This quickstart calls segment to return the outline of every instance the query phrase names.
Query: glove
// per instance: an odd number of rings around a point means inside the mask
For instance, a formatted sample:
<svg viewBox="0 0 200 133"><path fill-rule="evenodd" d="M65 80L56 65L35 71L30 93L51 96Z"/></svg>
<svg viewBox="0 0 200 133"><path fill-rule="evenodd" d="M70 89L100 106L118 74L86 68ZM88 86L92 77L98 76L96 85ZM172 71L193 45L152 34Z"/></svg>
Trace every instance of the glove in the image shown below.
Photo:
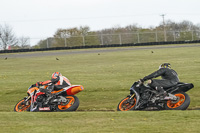
<svg viewBox="0 0 200 133"><path fill-rule="evenodd" d="M36 87L38 87L42 85L42 82L37 82L36 85Z"/></svg>

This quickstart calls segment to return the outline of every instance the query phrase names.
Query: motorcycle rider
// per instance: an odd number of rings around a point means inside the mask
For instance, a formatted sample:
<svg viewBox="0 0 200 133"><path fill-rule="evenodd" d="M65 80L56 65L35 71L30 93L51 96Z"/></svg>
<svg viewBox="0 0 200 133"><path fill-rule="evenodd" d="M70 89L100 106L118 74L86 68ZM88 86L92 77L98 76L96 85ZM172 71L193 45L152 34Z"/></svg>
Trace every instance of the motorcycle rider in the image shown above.
<svg viewBox="0 0 200 133"><path fill-rule="evenodd" d="M57 91L66 87L71 86L71 84L69 80L59 72L54 72L51 77L51 80L46 81L42 82L38 82L34 85L38 87L39 86L49 84L49 86L47 87L48 88L43 90L46 94L48 98L47 99L45 103L46 105L53 96L51 93L54 89L55 90Z"/></svg>
<svg viewBox="0 0 200 133"><path fill-rule="evenodd" d="M175 85L179 82L179 78L177 72L175 70L171 69L171 67L170 63L164 63L159 66L159 70L156 71L149 75L144 77L144 78L139 80L139 82L143 83L144 81L148 80L148 84L150 87L155 88L158 92L158 96L161 98L165 98L167 95L166 91L163 89L171 87ZM155 78L159 77L159 76L163 77L161 78L163 79L152 79Z"/></svg>

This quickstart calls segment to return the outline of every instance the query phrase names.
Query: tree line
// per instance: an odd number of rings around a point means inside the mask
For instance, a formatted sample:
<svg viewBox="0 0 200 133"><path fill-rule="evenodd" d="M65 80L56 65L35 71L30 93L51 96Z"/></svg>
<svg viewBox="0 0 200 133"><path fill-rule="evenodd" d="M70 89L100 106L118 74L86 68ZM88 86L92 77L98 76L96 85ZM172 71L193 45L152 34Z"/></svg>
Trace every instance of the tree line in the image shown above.
<svg viewBox="0 0 200 133"><path fill-rule="evenodd" d="M67 46L69 47L73 46L92 45L97 45L101 44L105 45L112 44L119 44L120 41L124 43L128 43L132 42L132 43L140 41L141 42L145 42L150 41L148 42L162 41L166 39L164 35L164 30L166 31L167 41L190 40L192 38L195 40L199 40L200 36L200 24L194 24L190 21L186 20L180 22L176 22L171 20L166 20L165 25L161 22L158 26L154 27L151 26L147 28L142 27L137 24L133 24L122 27L120 26L116 26L109 28L96 31L91 31L89 26L84 26L68 28L61 28L56 31L53 36L43 40L41 40L34 46L30 47L30 37L21 37L17 38L9 25L0 25L0 47L3 49L7 49L10 45L12 49L25 48L37 48L58 47L63 47ZM154 32L155 33L161 33L156 35L156 41ZM144 33L149 33L148 35ZM140 37L140 40L137 38ZM135 34L135 36L132 35Z"/></svg>
<svg viewBox="0 0 200 133"><path fill-rule="evenodd" d="M163 41L165 40L165 36L163 35L164 29L165 28L167 36L167 41L172 41L191 40L192 36L194 40L199 40L200 36L200 26L199 24L195 25L190 21L185 20L177 23L171 20L167 20L166 22L165 20L165 25L162 23L155 27L144 28L140 26L137 24L128 25L124 27L117 26L109 28L96 31L91 31L89 26L84 26L62 29L57 29L53 37L50 37L44 40L40 40L40 42L34 47L37 48L46 48L48 43L48 47L62 47L69 46L67 47L74 46L81 46L85 44L90 45L97 45L102 44L102 35L103 37L103 43L104 45L113 44L119 44L119 33L123 40L121 40L123 43L138 42L138 36L133 36L133 34L140 34L140 42L148 42ZM155 34L144 34L147 33L156 33L156 32L161 34L157 34L157 40L155 40Z"/></svg>

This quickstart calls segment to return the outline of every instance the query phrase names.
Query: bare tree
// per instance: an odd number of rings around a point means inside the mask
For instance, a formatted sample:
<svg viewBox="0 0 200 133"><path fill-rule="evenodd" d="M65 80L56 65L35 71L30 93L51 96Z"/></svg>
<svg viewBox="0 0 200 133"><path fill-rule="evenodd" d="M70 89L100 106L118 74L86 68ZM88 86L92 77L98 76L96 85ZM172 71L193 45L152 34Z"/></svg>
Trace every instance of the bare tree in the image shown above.
<svg viewBox="0 0 200 133"><path fill-rule="evenodd" d="M82 36L86 36L90 30L89 26L80 26L79 30Z"/></svg>
<svg viewBox="0 0 200 133"><path fill-rule="evenodd" d="M18 43L16 38L13 32L11 27L8 25L6 24L3 26L0 25L0 45L4 50L9 46L14 46L18 44L16 43Z"/></svg>
<svg viewBox="0 0 200 133"><path fill-rule="evenodd" d="M30 47L29 41L30 43L30 38L29 37L25 37L21 36L23 37L18 38L18 43L19 47L24 48L26 48Z"/></svg>

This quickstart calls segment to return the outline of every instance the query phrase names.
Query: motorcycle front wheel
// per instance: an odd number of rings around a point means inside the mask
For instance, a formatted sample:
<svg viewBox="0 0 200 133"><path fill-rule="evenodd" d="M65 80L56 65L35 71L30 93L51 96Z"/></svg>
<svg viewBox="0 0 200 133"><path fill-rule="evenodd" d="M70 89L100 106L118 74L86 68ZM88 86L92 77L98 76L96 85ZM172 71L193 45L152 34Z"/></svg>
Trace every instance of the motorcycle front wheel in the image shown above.
<svg viewBox="0 0 200 133"><path fill-rule="evenodd" d="M125 97L127 98L122 99L119 103L117 107L117 111L126 111L133 110L136 108L134 108L136 104L136 98L134 97L130 99L130 97Z"/></svg>
<svg viewBox="0 0 200 133"><path fill-rule="evenodd" d="M67 99L67 102L63 103L65 102L62 103L62 102L58 105L57 106L57 111L63 112L72 111L76 111L79 106L79 101L78 97L74 96L75 95L72 95L64 97Z"/></svg>
<svg viewBox="0 0 200 133"><path fill-rule="evenodd" d="M17 112L30 111L31 100L29 100L26 102L25 103L25 99L20 100L16 105L15 104L14 111Z"/></svg>
<svg viewBox="0 0 200 133"><path fill-rule="evenodd" d="M184 92L178 92L173 94L177 97L177 101L174 101L168 100L166 104L165 105L165 109L170 110L186 110L188 107L190 103L190 99L189 95Z"/></svg>

